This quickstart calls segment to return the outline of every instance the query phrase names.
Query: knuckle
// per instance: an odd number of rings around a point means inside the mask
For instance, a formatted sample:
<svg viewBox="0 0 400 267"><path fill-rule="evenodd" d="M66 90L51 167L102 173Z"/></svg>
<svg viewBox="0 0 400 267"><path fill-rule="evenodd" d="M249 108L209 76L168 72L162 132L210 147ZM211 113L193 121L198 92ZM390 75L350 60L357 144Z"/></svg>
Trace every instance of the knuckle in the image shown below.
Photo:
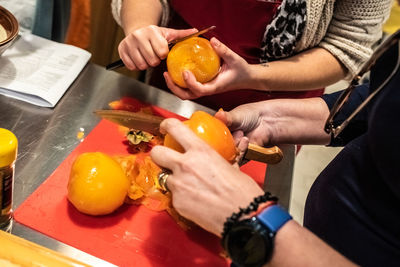
<svg viewBox="0 0 400 267"><path fill-rule="evenodd" d="M124 46L124 42L123 41L119 43L118 47L118 51L121 52L121 50L122 50Z"/></svg>
<svg viewBox="0 0 400 267"><path fill-rule="evenodd" d="M126 37L125 37L124 41L126 39L128 39L134 38L135 39L138 34L139 32L140 34L141 29L139 29L133 32L129 33L130 34Z"/></svg>
<svg viewBox="0 0 400 267"><path fill-rule="evenodd" d="M128 69L132 71L135 70L135 66L132 66L134 65L127 63L129 64L125 64L127 68Z"/></svg>
<svg viewBox="0 0 400 267"><path fill-rule="evenodd" d="M150 59L149 65L152 67L156 67L160 62L160 60L156 59L152 59L151 61Z"/></svg>
<svg viewBox="0 0 400 267"><path fill-rule="evenodd" d="M144 70L148 67L147 66L145 63L141 62L139 63L137 63L136 66L137 66L139 70Z"/></svg>
<svg viewBox="0 0 400 267"><path fill-rule="evenodd" d="M120 55L125 53L126 49L127 50L125 42L121 42L118 46L118 51Z"/></svg>
<svg viewBox="0 0 400 267"><path fill-rule="evenodd" d="M182 172L189 173L193 172L192 171L193 162L190 161L192 160L185 160L187 161L179 162L178 165Z"/></svg>
<svg viewBox="0 0 400 267"><path fill-rule="evenodd" d="M144 33L143 34L143 29L139 29L134 32L130 33L128 37L126 37L130 40L134 41L135 43L140 41L141 37Z"/></svg>
<svg viewBox="0 0 400 267"><path fill-rule="evenodd" d="M177 123L177 119L171 118L167 119L165 119L162 123L162 127L166 130L168 131L170 129L176 127Z"/></svg>
<svg viewBox="0 0 400 267"><path fill-rule="evenodd" d="M132 34L130 37L131 43L136 44L140 41L141 38L135 34Z"/></svg>
<svg viewBox="0 0 400 267"><path fill-rule="evenodd" d="M168 49L162 49L159 54L160 59L164 59L167 58L169 52Z"/></svg>
<svg viewBox="0 0 400 267"><path fill-rule="evenodd" d="M158 27L154 25L150 25L146 27L151 31L157 31L158 29Z"/></svg>

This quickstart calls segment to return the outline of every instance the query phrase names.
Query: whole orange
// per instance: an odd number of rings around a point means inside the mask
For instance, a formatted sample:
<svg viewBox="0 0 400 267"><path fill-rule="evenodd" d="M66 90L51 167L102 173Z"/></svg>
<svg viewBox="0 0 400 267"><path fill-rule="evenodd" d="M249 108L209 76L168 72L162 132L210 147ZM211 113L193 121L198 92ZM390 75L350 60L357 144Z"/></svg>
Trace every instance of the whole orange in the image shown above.
<svg viewBox="0 0 400 267"><path fill-rule="evenodd" d="M188 70L192 72L196 78L197 81L203 83L210 81L218 74L220 67L220 59L219 57L212 47L210 43L207 39L199 37L193 37L186 40L179 42L172 47L167 57L167 69L173 81L181 87L186 88L187 86L183 78L183 71Z"/></svg>
<svg viewBox="0 0 400 267"><path fill-rule="evenodd" d="M130 183L121 166L112 158L104 153L96 152L80 154L73 163L68 184L68 199L80 212L91 215L103 215L111 213L123 204L129 188Z"/></svg>
<svg viewBox="0 0 400 267"><path fill-rule="evenodd" d="M227 127L223 122L209 114L203 111L197 111L192 114L189 120L182 122L189 127L195 134L208 144L214 149L223 157L230 162L233 163L237 155L237 151L233 137L231 133ZM170 134L166 134L164 141L164 146L171 148L179 152L184 152L183 148Z"/></svg>

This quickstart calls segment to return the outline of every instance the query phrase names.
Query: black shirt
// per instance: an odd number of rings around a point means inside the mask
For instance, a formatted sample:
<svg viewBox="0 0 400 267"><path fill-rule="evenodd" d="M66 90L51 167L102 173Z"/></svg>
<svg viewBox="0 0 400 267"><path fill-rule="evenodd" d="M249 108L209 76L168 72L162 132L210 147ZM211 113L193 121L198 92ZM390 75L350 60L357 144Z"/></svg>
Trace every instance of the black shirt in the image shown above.
<svg viewBox="0 0 400 267"><path fill-rule="evenodd" d="M354 262L363 266L400 266L400 70L389 83L361 113L354 118L337 140L333 140L332 145L346 145L343 149L329 165L322 172L314 183L309 193L306 203L304 219L304 225L334 248ZM352 95L336 119L337 124L344 120L368 95L370 91L376 89L382 81L393 68L398 55L398 47L396 46L381 57L372 71L370 86L360 85ZM339 93L322 96L330 108L333 104Z"/></svg>

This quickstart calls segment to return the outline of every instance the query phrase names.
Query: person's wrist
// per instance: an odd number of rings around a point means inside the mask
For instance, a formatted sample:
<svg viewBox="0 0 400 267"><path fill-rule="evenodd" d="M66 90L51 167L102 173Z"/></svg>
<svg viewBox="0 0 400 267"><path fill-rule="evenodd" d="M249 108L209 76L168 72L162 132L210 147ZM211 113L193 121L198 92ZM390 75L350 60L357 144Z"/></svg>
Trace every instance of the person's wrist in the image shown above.
<svg viewBox="0 0 400 267"><path fill-rule="evenodd" d="M262 64L249 64L248 71L249 69L249 84L251 89L263 91L271 91L271 89L268 83L269 78L268 73L268 67L269 69L268 63L264 63Z"/></svg>
<svg viewBox="0 0 400 267"><path fill-rule="evenodd" d="M241 215L238 220L235 215L239 215L241 214L234 214L229 218L227 220L226 224L232 224L231 227L225 227L222 236L222 244L228 255L234 263L240 266L261 266L271 260L275 245L274 244L275 236L281 228L287 224L292 218L288 212L274 201L272 205L265 205L262 210L252 217L248 219L243 219ZM240 209L240 212L248 214L245 210L253 207L254 202L252 202L247 209ZM266 202L265 195L258 198L263 197L264 199L262 202Z"/></svg>
<svg viewBox="0 0 400 267"><path fill-rule="evenodd" d="M230 89L238 90L236 89L241 89L258 90L255 87L256 82L254 80L254 70L253 65L248 63L243 59L243 62L239 64L241 65L236 70L236 75L235 73L236 78L234 84L234 86Z"/></svg>
<svg viewBox="0 0 400 267"><path fill-rule="evenodd" d="M328 118L330 111L330 110L327 103L326 102L322 97L318 97L316 98L315 99L316 105L320 105L319 106L318 110L320 110L319 114L321 114L322 122L324 126L321 128L324 129L326 119ZM331 135L327 133L323 130L322 132L321 130L320 140L321 144L326 145L330 145L332 141L332 139Z"/></svg>
<svg viewBox="0 0 400 267"><path fill-rule="evenodd" d="M223 226L223 230L221 235L223 243L224 239L228 233L231 229L233 225L245 217L251 216L255 216L259 212L271 205L275 204L278 200L278 198L274 196L269 192L265 192L264 194L256 197L253 200L248 206L244 208L240 207L238 212L233 212L231 216L227 218L226 219Z"/></svg>
<svg viewBox="0 0 400 267"><path fill-rule="evenodd" d="M279 100L271 99L272 100L267 100L257 103L258 107L255 108L258 110L258 117L261 124L263 128L262 132L264 141L263 145L267 146L271 145L275 145L280 143L280 137L284 128L280 129L279 126L282 118L281 114L281 110L282 106Z"/></svg>

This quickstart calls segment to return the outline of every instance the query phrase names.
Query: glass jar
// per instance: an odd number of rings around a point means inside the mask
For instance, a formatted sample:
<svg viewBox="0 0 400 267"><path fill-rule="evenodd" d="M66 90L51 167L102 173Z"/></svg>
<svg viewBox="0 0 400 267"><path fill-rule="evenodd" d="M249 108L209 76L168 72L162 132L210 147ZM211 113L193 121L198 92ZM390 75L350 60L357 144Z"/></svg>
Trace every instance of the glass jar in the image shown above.
<svg viewBox="0 0 400 267"><path fill-rule="evenodd" d="M17 151L18 143L16 136L10 131L6 129L0 128L0 230L10 230L11 225L12 213L13 182L14 178L14 168L17 155Z"/></svg>

